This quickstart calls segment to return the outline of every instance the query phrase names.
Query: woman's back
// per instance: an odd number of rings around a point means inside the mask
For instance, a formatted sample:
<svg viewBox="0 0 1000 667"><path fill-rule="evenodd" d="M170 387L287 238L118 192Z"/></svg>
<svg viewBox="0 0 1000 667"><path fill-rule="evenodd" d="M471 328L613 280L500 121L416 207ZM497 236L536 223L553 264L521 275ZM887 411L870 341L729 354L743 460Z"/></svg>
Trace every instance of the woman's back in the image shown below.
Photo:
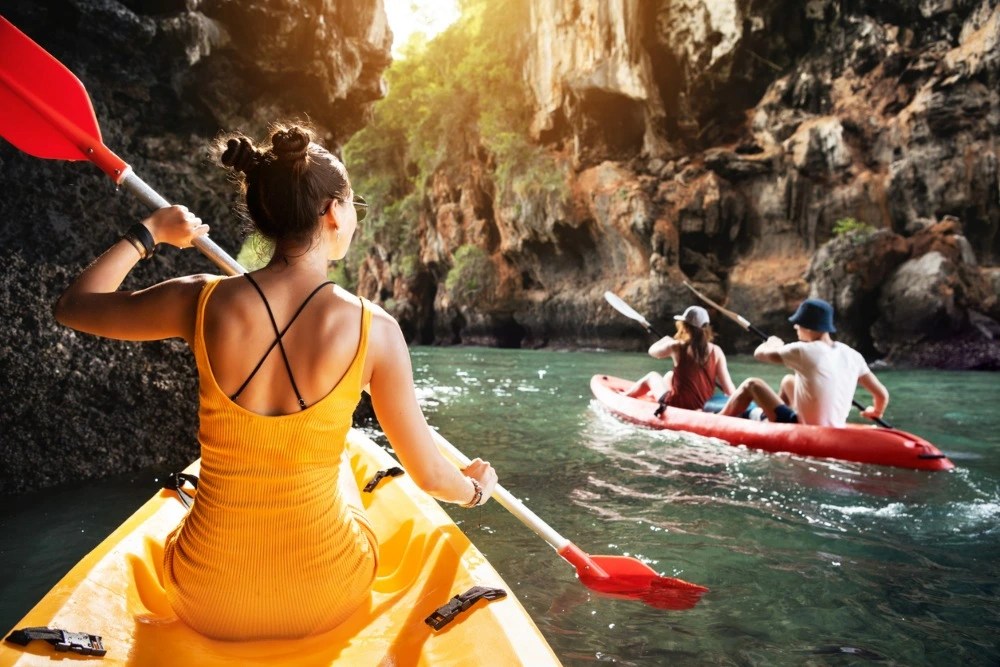
<svg viewBox="0 0 1000 667"><path fill-rule="evenodd" d="M328 284L309 299L314 289L321 286L311 281L286 277L267 272L258 272L252 275L267 300L267 305L252 284L244 276L223 280L216 288L206 309L204 322L205 342L213 374L222 391L232 397L249 378L249 382L234 402L249 411L263 415L289 414L301 410L292 379L307 406L321 400L341 379L353 360L358 347L362 312L360 299ZM277 337L268 315L268 304L280 330L287 329L280 341L288 360L287 368L280 347L274 344ZM301 306L302 310L289 327L291 320ZM263 363L253 376L254 369L263 358ZM370 364L366 364L365 373L370 376Z"/></svg>
<svg viewBox="0 0 1000 667"><path fill-rule="evenodd" d="M339 312L354 316L345 328L330 323L321 302L308 304L286 334L289 363L305 399L321 385L316 375L335 373L339 376L302 410L293 397L293 410L270 416L234 402L215 374L216 367L229 367L227 381L236 384L241 364L251 370L276 337L267 317L263 327L238 289L229 291L229 301L215 302L215 292L241 278L209 282L200 295L192 345L200 376L199 436L202 460L198 498L188 516L166 542L164 575L168 598L180 618L205 635L225 639L305 636L334 627L366 599L375 573L377 543L363 513L343 496L338 481L343 444L361 391L372 311L347 304ZM255 376L247 385L270 383L253 395L265 412L288 406L282 392L294 394L277 346L270 354L279 359L271 376ZM337 331L353 345L346 367L337 366L338 356L318 350L304 337L290 337L295 328L311 324ZM300 305L282 302L272 305L280 330ZM213 311L219 317L233 311L233 319L218 322L216 341L210 336L208 322ZM241 339L232 335L248 322L254 327ZM303 353L291 354L294 342L298 341ZM269 340L259 335L259 330L272 331ZM213 361L210 350L214 347L221 352ZM311 319L304 319L309 310L317 312Z"/></svg>
<svg viewBox="0 0 1000 667"><path fill-rule="evenodd" d="M708 343L708 352L703 365L698 363L689 344L680 345L674 354L675 365L671 381L671 393L666 403L671 406L694 410L701 410L708 399L714 392L718 361L723 352L716 344Z"/></svg>

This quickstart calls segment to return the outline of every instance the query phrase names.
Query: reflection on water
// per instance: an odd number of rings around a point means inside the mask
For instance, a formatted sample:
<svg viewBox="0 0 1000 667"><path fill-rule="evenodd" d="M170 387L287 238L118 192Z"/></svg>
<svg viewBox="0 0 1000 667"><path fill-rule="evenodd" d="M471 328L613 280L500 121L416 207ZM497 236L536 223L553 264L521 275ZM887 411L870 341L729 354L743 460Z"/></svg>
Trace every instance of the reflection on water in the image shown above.
<svg viewBox="0 0 1000 667"><path fill-rule="evenodd" d="M633 555L665 574L711 587L694 611L670 613L594 596L574 580L570 569L497 508L489 510L492 539L476 540L518 592L565 663L674 664L855 664L879 658L898 665L997 664L1000 617L993 596L999 583L997 518L999 466L986 455L998 445L1000 418L985 407L1000 397L993 375L884 371L879 374L894 396L888 419L937 443L961 467L950 473L932 473L753 451L695 435L650 430L621 422L602 409L589 395L589 376L602 371L635 378L649 368L645 355L477 350L457 355L427 349L423 385L444 396L428 417L445 435L472 455L484 455L498 467L504 484L563 534L591 553ZM781 371L734 359L733 376L761 374L775 383ZM467 390L460 397L448 392L457 384ZM962 409L936 410L946 400ZM478 378L478 390L470 389L470 378Z"/></svg>
<svg viewBox="0 0 1000 667"><path fill-rule="evenodd" d="M643 354L496 350L472 348L416 348L413 357L419 397L431 424L469 456L481 456L496 465L504 485L554 528L589 553L633 556L662 573L711 588L694 610L673 613L630 601L598 598L576 580L574 569L496 503L474 510L446 508L501 573L566 665L859 665L878 659L889 665L999 665L1000 511L1000 384L995 374L918 371L879 371L893 398L886 419L937 444L959 467L951 472L924 472L760 452L693 435L640 428L615 419L592 400L588 379L598 372L638 378L655 363ZM80 557L51 536L37 549L46 534L46 516L32 516L30 503L0 515L8 536L0 539L0 554L11 567L0 590L5 617L16 621L49 584L34 582L38 591L14 589L10 580L30 589L33 552L43 552L57 575ZM94 511L103 514L101 492L87 488L52 494L46 512L57 512L72 527L89 522ZM735 358L729 365L736 381L754 373L776 384L782 370ZM139 488L131 507L152 492ZM116 494L115 507L129 504ZM24 537L10 538L12 526Z"/></svg>

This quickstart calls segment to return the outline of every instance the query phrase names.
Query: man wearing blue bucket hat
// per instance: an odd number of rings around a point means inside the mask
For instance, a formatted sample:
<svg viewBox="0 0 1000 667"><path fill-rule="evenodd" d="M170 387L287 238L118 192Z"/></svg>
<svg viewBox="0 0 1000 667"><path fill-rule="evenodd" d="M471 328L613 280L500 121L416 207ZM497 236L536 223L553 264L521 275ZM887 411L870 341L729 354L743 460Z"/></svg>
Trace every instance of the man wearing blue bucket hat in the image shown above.
<svg viewBox="0 0 1000 667"><path fill-rule="evenodd" d="M858 383L872 395L874 405L865 408L861 415L870 419L881 418L889 400L889 393L870 369L861 354L849 346L833 340L830 335L835 332L834 311L831 305L822 299L810 298L802 302L789 320L793 324L799 341L786 344L779 337L771 336L755 350L754 357L759 361L784 365L795 372L782 378L779 394L774 392L761 378L749 378L740 385L719 414L740 416L753 400L770 421L840 427L845 425L851 408L855 390Z"/></svg>

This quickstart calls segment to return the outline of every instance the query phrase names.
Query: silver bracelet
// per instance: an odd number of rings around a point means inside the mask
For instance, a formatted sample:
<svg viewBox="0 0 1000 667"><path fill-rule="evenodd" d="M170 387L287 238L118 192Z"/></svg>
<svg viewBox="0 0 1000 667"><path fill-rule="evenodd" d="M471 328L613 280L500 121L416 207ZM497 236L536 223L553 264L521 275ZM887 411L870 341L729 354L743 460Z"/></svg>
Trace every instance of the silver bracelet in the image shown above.
<svg viewBox="0 0 1000 667"><path fill-rule="evenodd" d="M470 502L462 505L465 508L473 508L479 505L483 495L483 490L479 483L474 478L470 477L469 478L474 487L474 494Z"/></svg>

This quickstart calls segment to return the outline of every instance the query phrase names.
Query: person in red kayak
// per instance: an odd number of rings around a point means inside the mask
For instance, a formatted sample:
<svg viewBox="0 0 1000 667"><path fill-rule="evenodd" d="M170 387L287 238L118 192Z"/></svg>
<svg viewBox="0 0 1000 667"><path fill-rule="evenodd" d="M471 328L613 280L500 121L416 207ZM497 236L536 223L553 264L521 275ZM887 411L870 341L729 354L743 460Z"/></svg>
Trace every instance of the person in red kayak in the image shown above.
<svg viewBox="0 0 1000 667"><path fill-rule="evenodd" d="M344 445L363 388L369 387L377 418L400 461L416 484L437 499L473 508L488 501L498 477L488 462L476 459L461 472L439 453L416 397L408 349L397 321L382 309L328 281L328 262L343 259L368 205L354 192L345 166L298 125L277 126L261 150L240 133L223 138L218 147L222 164L234 170L253 228L273 244L274 253L264 268L238 276L193 275L162 282L143 290L118 290L139 259L149 259L160 242L186 249L209 228L182 206L163 207L135 226L73 281L54 307L57 321L74 329L106 337L137 341L183 338L193 351L199 376L199 439L202 461L196 502L164 545L163 587L173 612L197 632L222 640L289 639L318 634L337 626L369 600L378 561L378 547Z"/></svg>
<svg viewBox="0 0 1000 667"><path fill-rule="evenodd" d="M779 337L771 336L755 350L754 356L758 361L784 365L795 372L783 377L778 394L762 379L754 377L746 379L730 397L720 414L731 416L742 415L752 400L769 420L781 423L799 423L823 426L844 427L850 411L858 383L872 395L874 405L865 408L861 414L868 419L881 418L889 400L889 392L870 369L861 354L849 346L833 340L830 335L835 332L833 307L823 299L811 298L802 302L790 319L798 335L798 341L786 345Z"/></svg>
<svg viewBox="0 0 1000 667"><path fill-rule="evenodd" d="M636 382L625 392L627 396L638 397L650 392L659 399L660 405L695 410L701 410L712 395L717 384L727 396L736 390L730 376L725 355L721 348L712 342L713 334L708 313L701 306L690 306L680 315L675 315L676 331L674 336L666 336L652 344L648 351L649 355L657 359L671 358L675 367L664 375L652 371Z"/></svg>

